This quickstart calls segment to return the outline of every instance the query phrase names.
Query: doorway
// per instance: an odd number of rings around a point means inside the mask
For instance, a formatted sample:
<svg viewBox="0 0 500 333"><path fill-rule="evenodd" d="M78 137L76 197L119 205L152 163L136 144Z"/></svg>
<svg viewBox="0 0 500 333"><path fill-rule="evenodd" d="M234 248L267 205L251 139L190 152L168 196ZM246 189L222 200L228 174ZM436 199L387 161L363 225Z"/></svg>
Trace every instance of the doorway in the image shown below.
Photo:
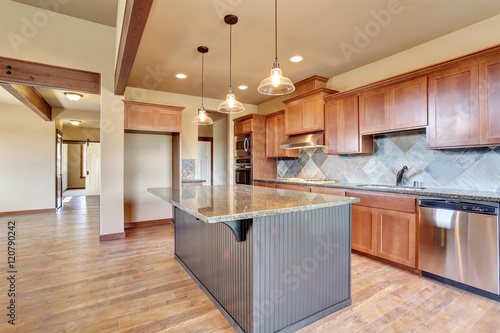
<svg viewBox="0 0 500 333"><path fill-rule="evenodd" d="M65 140L63 142L62 175L61 179L63 194L64 197L69 196L87 196L100 194L100 142Z"/></svg>
<svg viewBox="0 0 500 333"><path fill-rule="evenodd" d="M213 185L213 138L209 137L198 137L198 171L197 178L205 180L204 185Z"/></svg>

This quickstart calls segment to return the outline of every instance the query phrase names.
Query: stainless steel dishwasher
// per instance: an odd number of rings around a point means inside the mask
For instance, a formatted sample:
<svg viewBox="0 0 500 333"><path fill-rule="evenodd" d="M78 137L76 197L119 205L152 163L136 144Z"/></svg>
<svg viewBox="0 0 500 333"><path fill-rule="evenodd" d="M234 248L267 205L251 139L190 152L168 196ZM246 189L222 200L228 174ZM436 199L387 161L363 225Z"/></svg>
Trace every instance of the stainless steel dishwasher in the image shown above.
<svg viewBox="0 0 500 333"><path fill-rule="evenodd" d="M499 276L500 253L499 246L499 204L495 203L471 201L459 201L450 199L432 198L421 197L419 201L420 216L419 223L419 269L423 271L423 275L443 281L474 292L482 294L486 291L485 296L499 300L500 293Z"/></svg>

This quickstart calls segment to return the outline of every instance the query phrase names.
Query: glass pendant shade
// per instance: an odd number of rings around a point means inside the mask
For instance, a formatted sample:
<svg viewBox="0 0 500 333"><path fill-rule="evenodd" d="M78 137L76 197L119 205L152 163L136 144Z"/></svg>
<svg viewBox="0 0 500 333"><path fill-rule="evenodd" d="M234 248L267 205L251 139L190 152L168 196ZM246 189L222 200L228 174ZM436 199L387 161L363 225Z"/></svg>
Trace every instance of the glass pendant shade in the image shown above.
<svg viewBox="0 0 500 333"><path fill-rule="evenodd" d="M270 95L283 95L288 94L294 91L295 87L290 79L286 77L283 77L281 68L279 67L279 63L275 62L273 67L271 70L271 75L260 83L258 90L261 94Z"/></svg>
<svg viewBox="0 0 500 333"><path fill-rule="evenodd" d="M201 125L211 125L213 124L213 120L209 117L204 109L203 105L199 110L198 115L199 116L194 117L191 122L192 124Z"/></svg>
<svg viewBox="0 0 500 333"><path fill-rule="evenodd" d="M229 114L232 113L237 113L245 111L245 109L241 103L240 102L236 100L235 95L233 94L231 88L226 96L226 100L219 105L217 109L218 112Z"/></svg>

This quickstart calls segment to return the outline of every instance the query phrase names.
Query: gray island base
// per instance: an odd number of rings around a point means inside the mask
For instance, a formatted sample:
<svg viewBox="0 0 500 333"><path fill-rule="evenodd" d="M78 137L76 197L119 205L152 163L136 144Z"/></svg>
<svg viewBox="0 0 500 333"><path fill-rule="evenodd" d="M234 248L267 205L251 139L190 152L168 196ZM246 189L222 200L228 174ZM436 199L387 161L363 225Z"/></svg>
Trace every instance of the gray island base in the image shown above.
<svg viewBox="0 0 500 333"><path fill-rule="evenodd" d="M175 205L175 257L238 332L292 332L351 304L351 293L350 276L351 205L359 199L319 194L241 185L149 189L150 192ZM243 215L250 218L234 219L230 217Z"/></svg>

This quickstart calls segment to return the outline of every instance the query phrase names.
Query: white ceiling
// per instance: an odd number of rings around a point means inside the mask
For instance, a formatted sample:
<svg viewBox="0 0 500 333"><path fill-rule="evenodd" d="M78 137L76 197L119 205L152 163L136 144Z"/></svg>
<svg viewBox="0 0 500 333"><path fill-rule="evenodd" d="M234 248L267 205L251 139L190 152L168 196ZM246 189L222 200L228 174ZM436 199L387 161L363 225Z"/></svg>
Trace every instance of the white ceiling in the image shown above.
<svg viewBox="0 0 500 333"><path fill-rule="evenodd" d="M236 14L240 20L233 28L233 86L237 99L243 102L258 104L270 99L256 91L261 80L268 76L274 60L274 0L216 0L165 1L155 0L133 68L128 85L136 87L200 96L201 90L201 57L196 48L202 44L211 48L205 59L205 97L224 99L229 85L229 26L224 23L223 18L226 14ZM356 29L374 25L376 21L371 12L387 11L389 4L398 1L380 0L359 0L355 1L329 0L289 0L279 2L279 60L285 76L296 82L313 75L331 77L402 51L496 15L500 13L500 0L400 0L400 6L384 26L378 25L381 30L370 38L369 44L363 47L348 62L340 47L341 43L354 44ZM290 63L287 58L297 54L306 58L300 63ZM175 74L180 72L187 74L188 78L182 80L175 78ZM250 87L245 92L237 89L241 83Z"/></svg>
<svg viewBox="0 0 500 333"><path fill-rule="evenodd" d="M84 0L60 1L56 0L52 1L36 0L11 0L13 1L56 12L66 15L101 24L113 27L116 27L117 6L118 0ZM58 7L53 6L54 2ZM47 4L53 4L51 5L45 5Z"/></svg>
<svg viewBox="0 0 500 333"><path fill-rule="evenodd" d="M47 102L50 105L54 108L60 108L64 109L81 111L100 112L100 95L95 94L83 93L79 93L84 96L78 101L72 101L67 98L64 94L65 90L60 90L52 89L48 88L36 87L36 89L40 94Z"/></svg>

